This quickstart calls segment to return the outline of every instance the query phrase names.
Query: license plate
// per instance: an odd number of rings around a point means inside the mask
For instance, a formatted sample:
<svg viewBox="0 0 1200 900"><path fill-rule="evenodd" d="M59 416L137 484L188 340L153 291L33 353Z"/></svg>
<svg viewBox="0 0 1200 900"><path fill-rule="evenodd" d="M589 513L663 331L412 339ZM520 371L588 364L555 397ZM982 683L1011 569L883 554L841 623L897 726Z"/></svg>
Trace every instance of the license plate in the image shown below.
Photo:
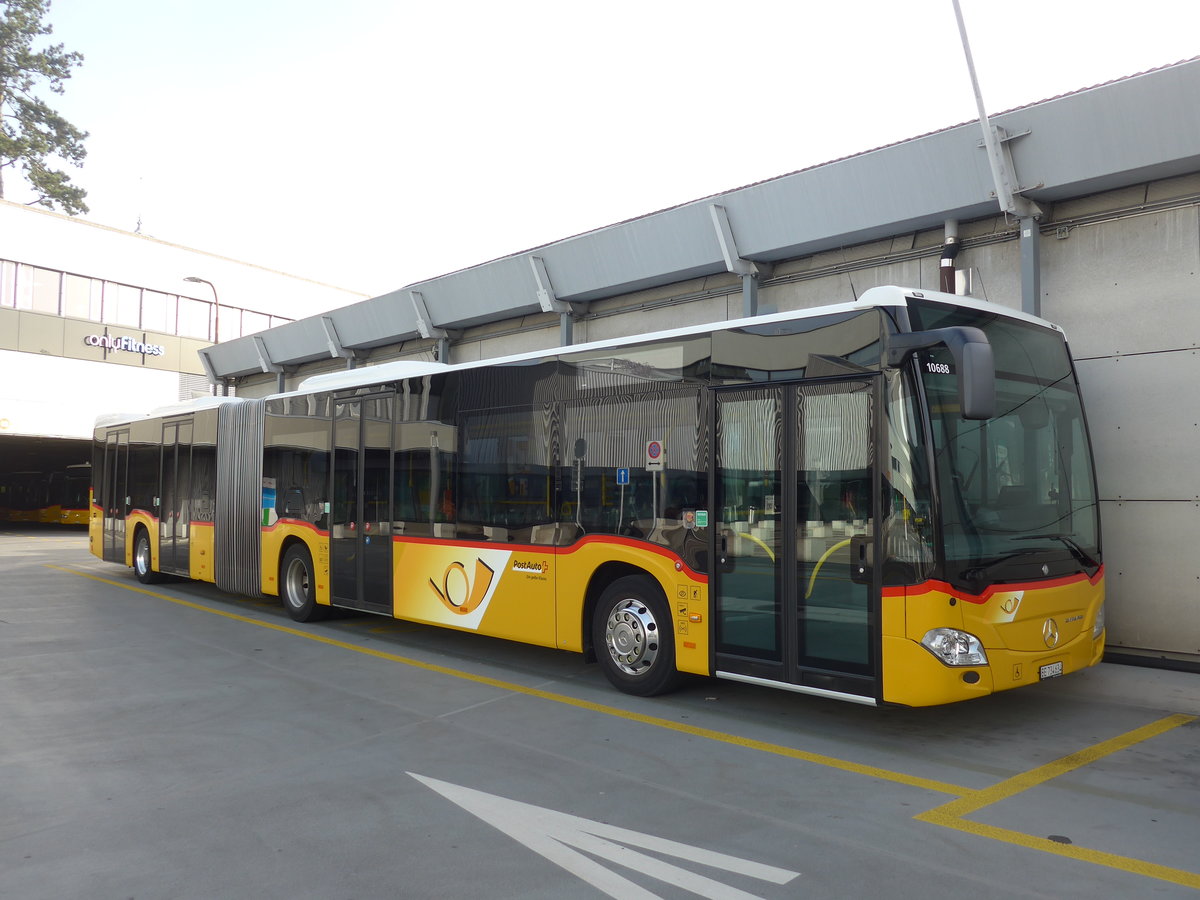
<svg viewBox="0 0 1200 900"><path fill-rule="evenodd" d="M1056 662L1051 664L1039 667L1039 678L1043 680L1063 675L1063 662Z"/></svg>

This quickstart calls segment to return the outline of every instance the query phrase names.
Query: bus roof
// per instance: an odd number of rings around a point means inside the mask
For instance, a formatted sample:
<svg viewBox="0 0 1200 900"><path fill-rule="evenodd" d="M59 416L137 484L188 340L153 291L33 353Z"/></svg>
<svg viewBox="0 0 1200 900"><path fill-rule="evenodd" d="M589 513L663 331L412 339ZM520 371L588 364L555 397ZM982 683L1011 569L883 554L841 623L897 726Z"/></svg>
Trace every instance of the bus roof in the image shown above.
<svg viewBox="0 0 1200 900"><path fill-rule="evenodd" d="M274 396L289 396L348 389L426 375L497 365L509 365L538 361L550 357L706 334L724 330L764 325L857 310L867 307L905 307L909 297L939 301L1021 320L1062 331L1051 323L1014 309L986 301L933 291L908 289L895 286L881 286L867 290L855 301L701 324L574 345L568 345L505 356L453 364L430 361L401 360L364 367L314 375L303 380L295 390Z"/></svg>
<svg viewBox="0 0 1200 900"><path fill-rule="evenodd" d="M156 408L140 413L118 413L102 414L95 419L94 428L100 428L129 423L143 419L165 417L184 414L198 410L217 407L228 402L245 402L245 398L213 396L215 397L204 397Z"/></svg>
<svg viewBox="0 0 1200 900"><path fill-rule="evenodd" d="M752 327L859 310L865 307L905 307L909 298L933 300L1019 320L1062 331L1057 325L1012 308L978 299L933 291L912 289L889 285L868 289L855 301L694 325L573 345L568 345L505 356L452 364L430 361L402 360L314 375L303 380L295 390L271 395L275 397L301 396L319 392L331 392L446 372L467 370L486 366L530 363L565 354L584 353L657 341L683 338L737 328ZM144 419L180 415L229 403L245 402L246 398L213 396L199 398L143 412L99 415L95 423L97 429Z"/></svg>

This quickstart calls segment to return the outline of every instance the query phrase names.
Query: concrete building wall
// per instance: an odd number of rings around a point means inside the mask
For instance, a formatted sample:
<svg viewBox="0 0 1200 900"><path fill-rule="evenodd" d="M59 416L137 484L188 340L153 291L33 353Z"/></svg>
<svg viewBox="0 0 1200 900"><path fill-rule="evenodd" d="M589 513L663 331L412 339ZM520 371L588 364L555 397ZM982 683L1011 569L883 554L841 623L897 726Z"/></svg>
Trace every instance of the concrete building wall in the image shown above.
<svg viewBox="0 0 1200 900"><path fill-rule="evenodd" d="M1055 234L1043 236L1043 315L1064 325L1076 357L1096 453L1109 591L1110 642L1117 647L1148 650L1166 656L1200 659L1200 558L1194 548L1200 529L1200 396L1195 387L1200 381L1200 178L1191 176L1057 205Z"/></svg>

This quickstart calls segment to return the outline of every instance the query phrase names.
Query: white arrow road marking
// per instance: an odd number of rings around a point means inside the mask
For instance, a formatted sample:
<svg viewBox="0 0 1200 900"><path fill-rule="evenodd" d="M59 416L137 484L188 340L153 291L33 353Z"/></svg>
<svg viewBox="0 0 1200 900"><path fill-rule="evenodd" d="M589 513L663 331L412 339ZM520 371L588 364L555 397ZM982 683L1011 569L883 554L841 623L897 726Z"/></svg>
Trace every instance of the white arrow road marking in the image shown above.
<svg viewBox="0 0 1200 900"><path fill-rule="evenodd" d="M781 885L797 877L800 873L778 868L504 798L408 772L410 776L522 844L614 898L637 900L655 900L655 895L580 852L580 850L712 900L753 900L756 896L637 851L632 846Z"/></svg>

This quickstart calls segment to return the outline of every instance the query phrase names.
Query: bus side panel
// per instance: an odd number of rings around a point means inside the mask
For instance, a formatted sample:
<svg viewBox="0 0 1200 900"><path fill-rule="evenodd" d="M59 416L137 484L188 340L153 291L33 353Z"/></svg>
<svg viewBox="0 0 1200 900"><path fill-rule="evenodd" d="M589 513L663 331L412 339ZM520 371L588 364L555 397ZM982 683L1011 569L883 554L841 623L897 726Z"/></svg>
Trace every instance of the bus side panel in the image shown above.
<svg viewBox="0 0 1200 900"><path fill-rule="evenodd" d="M585 600L588 588L596 572L606 563L617 562L643 570L659 584L670 608L675 639L676 666L680 671L704 675L711 674L709 639L712 623L709 606L708 577L691 571L679 557L664 547L614 536L599 536L585 539L559 551L557 586L558 647L582 652L585 623Z"/></svg>
<svg viewBox="0 0 1200 900"><path fill-rule="evenodd" d="M291 539L298 539L306 545L312 558L315 578L315 600L320 605L330 605L329 552L329 533L318 528L310 523L280 518L273 525L261 528L262 544L261 554L262 562L262 577L261 590L264 595L277 596L281 593L278 578L285 545Z"/></svg>
<svg viewBox="0 0 1200 900"><path fill-rule="evenodd" d="M555 592L555 547L478 542L451 544L429 540L393 538L393 615L398 618L550 647L556 647Z"/></svg>
<svg viewBox="0 0 1200 900"><path fill-rule="evenodd" d="M189 577L194 580L215 583L216 578L214 565L215 545L215 530L213 522L191 521L190 529Z"/></svg>
<svg viewBox="0 0 1200 900"><path fill-rule="evenodd" d="M88 521L89 549L94 556L103 559L104 536L103 529L103 508L92 496Z"/></svg>

